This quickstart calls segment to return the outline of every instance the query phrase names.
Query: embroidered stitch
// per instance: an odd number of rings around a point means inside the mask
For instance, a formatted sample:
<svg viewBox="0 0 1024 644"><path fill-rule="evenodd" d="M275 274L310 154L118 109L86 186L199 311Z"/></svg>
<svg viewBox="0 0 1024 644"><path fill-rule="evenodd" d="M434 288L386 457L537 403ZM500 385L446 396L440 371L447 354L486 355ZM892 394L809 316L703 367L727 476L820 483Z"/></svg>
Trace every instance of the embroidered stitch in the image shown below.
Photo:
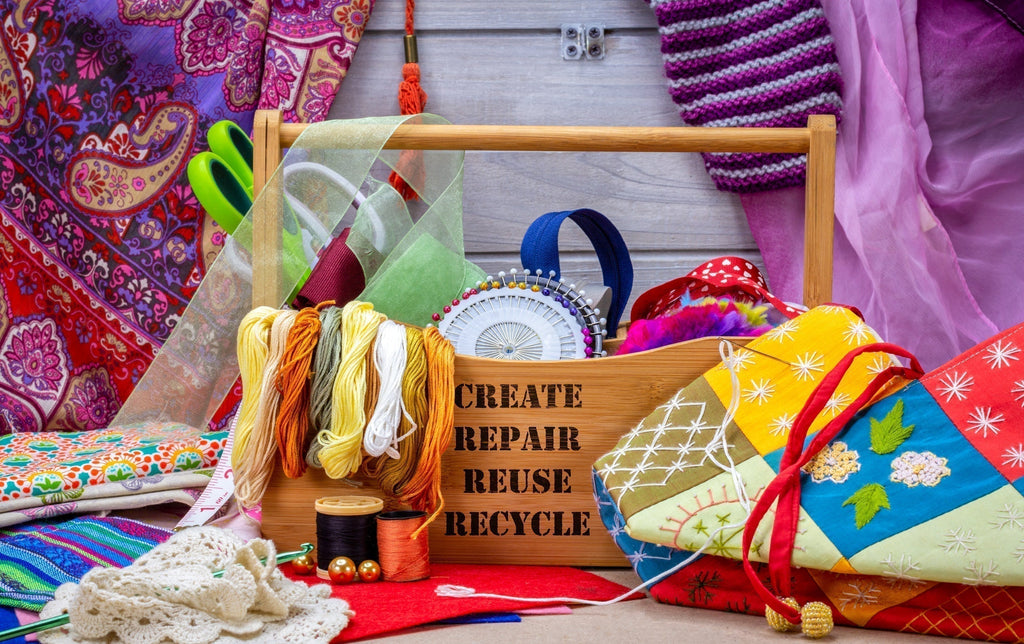
<svg viewBox="0 0 1024 644"><path fill-rule="evenodd" d="M993 436L999 433L1000 429L997 425L1005 420L1004 414L993 414L992 407L976 407L970 416L971 420L968 424L969 428L976 433L981 433L983 438L987 438L990 431Z"/></svg>
<svg viewBox="0 0 1024 644"><path fill-rule="evenodd" d="M998 565L992 560L985 564L975 560L971 560L964 568L970 575L963 577L964 583L970 585L995 585L997 582L995 578L999 576Z"/></svg>
<svg viewBox="0 0 1024 644"><path fill-rule="evenodd" d="M1014 346L1011 342L1007 342L1005 347L1001 339L988 348L986 352L988 355L984 356L984 360L989 363L991 369L995 369L1009 365L1011 360L1016 360L1020 359L1014 354L1020 353L1020 349Z"/></svg>
<svg viewBox="0 0 1024 644"><path fill-rule="evenodd" d="M824 364L824 357L820 354L816 352L809 352L796 357L796 363L791 367L796 373L796 378L801 381L815 379L815 372L822 372Z"/></svg>
<svg viewBox="0 0 1024 644"><path fill-rule="evenodd" d="M997 513L997 520L989 523L997 530L1002 530L1008 527L1018 530L1024 531L1024 512L1014 505L1008 504L1004 504L1004 508Z"/></svg>
<svg viewBox="0 0 1024 644"><path fill-rule="evenodd" d="M944 544L941 546L946 554L968 554L977 549L974 531L963 527L948 530L944 536Z"/></svg>
<svg viewBox="0 0 1024 644"><path fill-rule="evenodd" d="M855 524L857 529L861 529L871 521L881 508L890 509L887 492L883 486L877 483L870 483L863 486L843 502L843 506L854 504Z"/></svg>
<svg viewBox="0 0 1024 644"><path fill-rule="evenodd" d="M762 379L750 383L752 387L743 393L744 400L751 403L762 404L772 397L774 393L774 385L767 379Z"/></svg>
<svg viewBox="0 0 1024 644"><path fill-rule="evenodd" d="M938 389L945 397L947 403L951 401L954 397L961 401L966 399L974 384L974 378L968 373L959 373L955 371L951 372L943 376Z"/></svg>
<svg viewBox="0 0 1024 644"><path fill-rule="evenodd" d="M894 452L901 444L907 440L916 426L903 424L903 400L899 398L881 421L870 417L870 428L871 450L880 455L888 454Z"/></svg>
<svg viewBox="0 0 1024 644"><path fill-rule="evenodd" d="M769 433L774 436L783 435L787 435L791 429L796 416L796 414L791 414L787 413L772 420L769 424Z"/></svg>
<svg viewBox="0 0 1024 644"><path fill-rule="evenodd" d="M902 483L910 487L915 487L920 484L929 487L934 487L946 476L952 472L946 465L949 459L943 457L939 457L929 451L921 452L906 451L891 462L892 472L890 476L890 481Z"/></svg>
<svg viewBox="0 0 1024 644"><path fill-rule="evenodd" d="M1024 444L1020 443L1015 447L1010 447L1002 453L1003 459L1003 465L1014 467L1024 467Z"/></svg>
<svg viewBox="0 0 1024 644"><path fill-rule="evenodd" d="M858 472L861 468L859 460L859 453L855 450L849 450L846 442L839 441L832 443L822 450L802 468L810 475L815 483L822 483L827 479L837 483L844 483L852 473Z"/></svg>
<svg viewBox="0 0 1024 644"><path fill-rule="evenodd" d="M912 574L921 570L919 563L914 561L913 557L909 554L903 554L899 555L899 560L895 559L893 553L890 553L879 563L888 569L881 572L889 581L891 587L902 587L904 586L913 587L924 583L922 579Z"/></svg>

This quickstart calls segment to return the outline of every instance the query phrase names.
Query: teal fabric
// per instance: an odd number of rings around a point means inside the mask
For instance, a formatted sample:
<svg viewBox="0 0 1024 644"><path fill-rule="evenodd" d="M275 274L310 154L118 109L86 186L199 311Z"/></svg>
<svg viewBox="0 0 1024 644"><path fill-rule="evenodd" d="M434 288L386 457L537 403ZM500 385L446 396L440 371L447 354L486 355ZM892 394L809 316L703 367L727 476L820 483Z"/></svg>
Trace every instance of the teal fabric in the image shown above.
<svg viewBox="0 0 1024 644"><path fill-rule="evenodd" d="M9 607L38 611L51 600L57 587L64 583L78 581L89 570L96 566L124 567L171 536L171 532L132 520L114 517L99 517L81 516L66 521L37 523L0 530L0 604Z"/></svg>

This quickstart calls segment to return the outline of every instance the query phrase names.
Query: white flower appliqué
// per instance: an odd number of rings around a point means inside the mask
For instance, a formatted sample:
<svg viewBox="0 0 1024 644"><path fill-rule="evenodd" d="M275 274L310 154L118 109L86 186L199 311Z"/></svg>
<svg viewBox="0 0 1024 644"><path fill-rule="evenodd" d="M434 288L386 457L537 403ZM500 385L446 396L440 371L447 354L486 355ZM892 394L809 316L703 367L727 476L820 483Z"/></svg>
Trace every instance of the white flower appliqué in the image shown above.
<svg viewBox="0 0 1024 644"><path fill-rule="evenodd" d="M929 487L934 487L946 476L952 472L946 465L949 459L943 457L939 457L928 451L922 452L906 451L891 462L892 472L890 476L890 481L902 483L910 487L915 487L920 484Z"/></svg>

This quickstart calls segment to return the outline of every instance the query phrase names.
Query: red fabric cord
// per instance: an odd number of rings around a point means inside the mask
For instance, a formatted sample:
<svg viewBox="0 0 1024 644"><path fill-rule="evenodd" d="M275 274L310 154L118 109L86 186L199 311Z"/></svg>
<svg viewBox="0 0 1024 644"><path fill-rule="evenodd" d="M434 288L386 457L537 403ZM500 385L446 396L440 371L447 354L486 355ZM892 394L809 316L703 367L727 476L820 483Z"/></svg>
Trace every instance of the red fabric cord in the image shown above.
<svg viewBox="0 0 1024 644"><path fill-rule="evenodd" d="M846 425L894 376L914 380L923 376L923 370L915 357L903 348L889 343L873 343L853 349L825 376L812 393L794 421L779 467L779 472L755 504L745 524L742 543L743 567L756 593L767 605L793 623L801 621L799 611L783 603L777 596L772 594L756 574L749 558L749 553L753 538L762 520L773 503L778 499L769 554L769 570L772 583L780 596L787 597L790 593L790 569L800 507L800 469L826 446ZM887 368L875 376L856 399L814 436L806 450L802 448L810 426L829 400L856 357L868 352L882 352L910 359L911 367L896 366Z"/></svg>
<svg viewBox="0 0 1024 644"><path fill-rule="evenodd" d="M417 60L408 60L408 48L407 59L402 69L402 79L398 91L400 114L411 115L423 113L428 98L420 83L420 69ZM413 172L420 177L423 172L421 153L414 151L402 151L397 165L404 173ZM390 174L389 183L407 200L419 197L415 191L396 170ZM407 39L415 39L414 18L415 0L407 0L405 14L405 31Z"/></svg>

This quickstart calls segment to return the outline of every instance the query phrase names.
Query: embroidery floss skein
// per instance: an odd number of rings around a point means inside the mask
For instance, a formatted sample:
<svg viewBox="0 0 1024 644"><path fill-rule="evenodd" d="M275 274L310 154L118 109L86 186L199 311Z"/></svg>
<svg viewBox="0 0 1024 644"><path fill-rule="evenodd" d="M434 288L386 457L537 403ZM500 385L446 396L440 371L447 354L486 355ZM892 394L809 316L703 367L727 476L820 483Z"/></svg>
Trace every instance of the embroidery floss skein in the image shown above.
<svg viewBox="0 0 1024 644"><path fill-rule="evenodd" d="M430 577L428 533L417 534L428 524L425 511L403 510L383 513L377 516L377 537L382 577L385 581L415 581Z"/></svg>
<svg viewBox="0 0 1024 644"><path fill-rule="evenodd" d="M402 380L402 400L411 420L403 416L398 432L406 438L400 441L398 448L400 455L398 459L385 458L369 459L364 463L364 468L369 476L376 479L382 491L392 497L399 497L404 485L414 473L421 453L424 430L428 414L426 386L427 366L422 330L408 325L405 329L406 335L406 367Z"/></svg>
<svg viewBox="0 0 1024 644"><path fill-rule="evenodd" d="M277 416L280 394L275 385L278 371L289 333L297 315L297 311L283 310L275 317L271 330L269 350L261 384L255 423L248 444L245 457L233 469L236 499L245 508L253 508L262 498L272 473L276 448L275 434L273 424Z"/></svg>
<svg viewBox="0 0 1024 644"><path fill-rule="evenodd" d="M330 579L327 568L333 559L339 556L348 557L357 565L363 561L370 560L379 561L376 518L383 509L383 500L377 497L367 496L347 495L321 498L315 502L318 564L317 576L323 579Z"/></svg>
<svg viewBox="0 0 1024 644"><path fill-rule="evenodd" d="M407 503L414 509L431 512L427 520L414 531L414 537L435 519L444 506L441 490L440 458L452 441L454 425L454 347L440 333L436 327L428 327L422 332L428 365L427 380L429 415L423 438L423 445L419 460L419 465L414 474L403 488L401 500Z"/></svg>
<svg viewBox="0 0 1024 644"><path fill-rule="evenodd" d="M341 308L333 306L320 311L321 330L313 361L313 375L310 390L310 433L314 439L310 443L306 456L306 463L313 467L322 468L319 458L320 443L314 438L321 432L329 429L331 421L333 386L340 363L342 347Z"/></svg>
<svg viewBox="0 0 1024 644"><path fill-rule="evenodd" d="M319 457L326 473L332 478L344 478L357 471L361 463L362 432L365 425L364 401L366 393L366 354L376 335L377 328L384 319L383 314L374 311L370 303L354 301L346 304L342 311L342 333L344 340L341 361L333 387L333 397L330 429L318 433L317 439L322 446Z"/></svg>
<svg viewBox="0 0 1024 644"><path fill-rule="evenodd" d="M290 478L298 478L304 474L306 467L304 456L309 425L310 367L321 329L319 311L331 303L322 303L313 308L306 308L299 311L288 335L284 355L275 384L281 395L281 399L276 422L276 439L281 458L283 473Z"/></svg>
<svg viewBox="0 0 1024 644"><path fill-rule="evenodd" d="M373 355L375 369L379 376L379 389L375 407L364 431L363 447L367 454L373 457L379 457L385 454L395 460L401 456L396 447L404 437L397 434L403 416L412 423L411 431L415 431L415 425L404 406L402 398L402 382L407 360L405 327L390 320L385 320L378 328Z"/></svg>
<svg viewBox="0 0 1024 644"><path fill-rule="evenodd" d="M366 385L366 390L363 400L363 411L365 420L370 418L376 406L380 387L380 377L374 365L374 358L377 341L375 334L366 353L364 360L365 364L364 370ZM365 424L363 430L365 433ZM362 435L359 440L362 441Z"/></svg>
<svg viewBox="0 0 1024 644"><path fill-rule="evenodd" d="M259 397L260 385L269 349L270 331L275 317L281 312L277 308L262 306L252 310L244 316L240 324L236 342L236 351L240 370L243 392L235 428L234 443L232 454L232 467L237 468L247 450L248 442L255 420Z"/></svg>

